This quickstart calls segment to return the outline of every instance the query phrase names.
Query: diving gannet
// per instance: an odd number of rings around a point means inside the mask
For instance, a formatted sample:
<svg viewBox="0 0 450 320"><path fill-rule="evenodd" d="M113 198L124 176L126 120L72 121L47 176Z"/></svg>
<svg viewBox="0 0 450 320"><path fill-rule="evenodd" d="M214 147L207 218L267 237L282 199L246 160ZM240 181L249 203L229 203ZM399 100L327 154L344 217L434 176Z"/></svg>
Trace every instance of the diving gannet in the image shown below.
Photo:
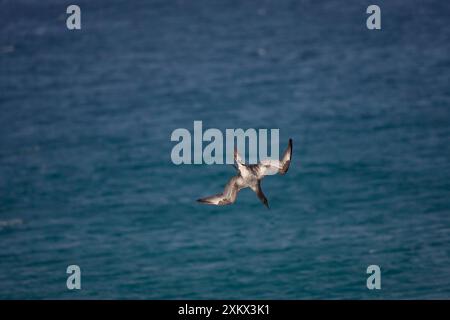
<svg viewBox="0 0 450 320"><path fill-rule="evenodd" d="M241 189L249 187L253 190L264 205L269 209L268 201L261 189L261 181L266 175L279 173L279 174L284 175L288 171L292 155L292 139L289 140L288 146L283 155L281 161L277 160L265 160L253 165L245 165L235 148L234 157L238 174L230 179L224 189L223 193L199 199L196 201L203 203L213 205L226 205L234 203L238 193Z"/></svg>

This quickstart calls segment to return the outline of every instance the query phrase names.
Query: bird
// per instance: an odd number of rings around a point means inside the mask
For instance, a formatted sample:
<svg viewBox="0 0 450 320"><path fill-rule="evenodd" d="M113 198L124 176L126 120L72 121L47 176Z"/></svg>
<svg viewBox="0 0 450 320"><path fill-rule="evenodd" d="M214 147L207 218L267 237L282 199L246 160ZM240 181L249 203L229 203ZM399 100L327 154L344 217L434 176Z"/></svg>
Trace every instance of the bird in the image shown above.
<svg viewBox="0 0 450 320"><path fill-rule="evenodd" d="M220 206L232 204L236 201L237 195L240 190L249 187L254 191L261 202L269 209L270 209L268 201L261 188L261 180L267 175L272 175L278 173L282 175L286 174L289 168L292 157L292 139L289 139L288 146L283 154L281 160L275 160L269 159L263 160L257 164L249 165L245 165L236 148L235 147L234 154L235 167L237 170L237 175L231 178L226 185L222 193L199 199L197 201L204 204L215 205Z"/></svg>

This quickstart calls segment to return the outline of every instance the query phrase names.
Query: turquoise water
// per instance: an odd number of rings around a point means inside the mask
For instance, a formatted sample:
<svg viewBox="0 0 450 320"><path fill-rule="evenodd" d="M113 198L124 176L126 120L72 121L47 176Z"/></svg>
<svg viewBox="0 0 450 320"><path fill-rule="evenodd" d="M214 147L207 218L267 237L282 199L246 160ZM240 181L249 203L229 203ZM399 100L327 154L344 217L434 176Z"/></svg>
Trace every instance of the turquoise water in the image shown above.
<svg viewBox="0 0 450 320"><path fill-rule="evenodd" d="M67 1L6 0L0 4L0 298L49 299L110 298L131 299L218 298L293 299L405 299L450 297L450 128L450 3L445 1L376 1L382 12L382 31L368 31L365 26L369 1L213 1L76 1L82 12L82 31L67 31L65 24ZM235 169L225 165L172 165L170 133L178 127L192 130L193 120L202 120L205 128L279 128L282 149L290 136L294 142L293 162L287 175L266 178L262 184L272 209L268 211L250 190L242 190L235 205L222 207L201 206L194 199L220 191ZM69 292L66 287L66 267L72 263L81 266L82 290ZM366 268L373 263L381 267L382 290L366 289Z"/></svg>

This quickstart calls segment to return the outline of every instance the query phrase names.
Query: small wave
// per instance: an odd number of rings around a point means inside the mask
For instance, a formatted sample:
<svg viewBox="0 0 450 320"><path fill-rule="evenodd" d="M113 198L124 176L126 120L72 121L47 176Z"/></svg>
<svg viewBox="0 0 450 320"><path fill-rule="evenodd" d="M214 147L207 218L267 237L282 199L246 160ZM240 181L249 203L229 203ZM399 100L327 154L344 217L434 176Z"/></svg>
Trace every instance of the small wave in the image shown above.
<svg viewBox="0 0 450 320"><path fill-rule="evenodd" d="M23 224L23 220L21 219L11 219L9 220L0 220L0 229L7 227L11 227L21 225Z"/></svg>
<svg viewBox="0 0 450 320"><path fill-rule="evenodd" d="M15 51L15 47L12 45L7 45L0 47L0 53L3 54L11 53Z"/></svg>

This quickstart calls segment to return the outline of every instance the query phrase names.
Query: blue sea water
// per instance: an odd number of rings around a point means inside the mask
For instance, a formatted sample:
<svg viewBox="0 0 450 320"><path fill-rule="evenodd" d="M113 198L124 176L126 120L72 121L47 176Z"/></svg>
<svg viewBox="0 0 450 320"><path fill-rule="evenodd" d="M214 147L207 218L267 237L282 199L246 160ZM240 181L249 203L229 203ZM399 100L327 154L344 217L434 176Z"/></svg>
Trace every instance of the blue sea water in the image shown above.
<svg viewBox="0 0 450 320"><path fill-rule="evenodd" d="M369 31L366 27L366 9L373 1L254 0L234 1L181 0L177 1L76 1L82 12L82 30L69 32L66 27L66 8L72 1L1 0L0 13L0 299L209 299L387 299L450 298L450 1L380 1L382 30ZM279 128L281 149L290 137L294 140L293 162L287 175L268 177L262 183L272 209L267 210L249 189L241 191L235 205L218 207L196 204L196 198L219 192L234 170L230 165L174 165L171 161L171 132L177 128L193 129L193 120L201 120L205 128ZM68 291L66 268L72 264L81 266L82 290ZM368 290L366 268L373 263L381 267L382 290Z"/></svg>

